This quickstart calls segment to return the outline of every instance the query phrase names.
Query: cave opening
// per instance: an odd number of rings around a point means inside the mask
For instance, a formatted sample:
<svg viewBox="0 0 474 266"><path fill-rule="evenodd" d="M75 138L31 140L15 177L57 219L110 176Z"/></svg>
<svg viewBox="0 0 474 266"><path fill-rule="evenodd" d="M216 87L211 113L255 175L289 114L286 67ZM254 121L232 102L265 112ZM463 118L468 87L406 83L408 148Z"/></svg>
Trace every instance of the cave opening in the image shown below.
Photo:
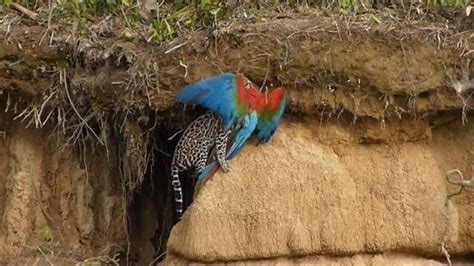
<svg viewBox="0 0 474 266"><path fill-rule="evenodd" d="M174 195L170 180L170 168L175 147L187 126L200 115L206 111L202 108L196 106L192 111L163 113L152 113L150 121L160 118L159 124L154 127L152 135L154 139L150 144L149 148L153 153L154 160L150 161L142 183L139 189L133 192L127 209L129 242L129 261L138 265L162 262L165 258L166 246L172 227L178 222L175 211ZM193 200L195 177L192 171L180 172L180 178L183 191L184 213ZM162 117L169 117L166 122Z"/></svg>

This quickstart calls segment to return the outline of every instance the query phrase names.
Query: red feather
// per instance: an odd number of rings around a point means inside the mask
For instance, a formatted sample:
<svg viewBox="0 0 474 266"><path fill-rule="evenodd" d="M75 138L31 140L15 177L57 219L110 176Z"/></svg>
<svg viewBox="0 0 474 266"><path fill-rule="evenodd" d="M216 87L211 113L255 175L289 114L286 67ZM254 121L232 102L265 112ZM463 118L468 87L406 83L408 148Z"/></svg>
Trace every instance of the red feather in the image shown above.
<svg viewBox="0 0 474 266"><path fill-rule="evenodd" d="M267 101L266 106L270 108L269 109L273 111L278 109L280 106L282 100L285 95L285 91L284 88L280 87L278 87L271 92L267 94Z"/></svg>
<svg viewBox="0 0 474 266"><path fill-rule="evenodd" d="M247 109L254 110L258 113L262 113L265 109L269 109L275 111L279 108L282 100L285 95L285 91L283 88L279 87L275 89L271 92L265 95L265 94L260 92L258 87L242 74L237 74L237 90L238 100L239 104L244 105Z"/></svg>

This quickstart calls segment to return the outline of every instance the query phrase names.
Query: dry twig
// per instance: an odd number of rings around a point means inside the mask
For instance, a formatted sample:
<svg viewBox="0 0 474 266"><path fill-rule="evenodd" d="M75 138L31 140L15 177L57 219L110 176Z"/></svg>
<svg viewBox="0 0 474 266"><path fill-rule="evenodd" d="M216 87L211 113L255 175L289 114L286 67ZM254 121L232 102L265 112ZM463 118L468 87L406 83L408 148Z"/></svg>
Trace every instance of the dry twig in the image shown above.
<svg viewBox="0 0 474 266"><path fill-rule="evenodd" d="M24 15L28 16L30 19L35 20L37 19L38 14L30 10L29 10L21 5L17 3L12 3L8 6L11 8L23 14Z"/></svg>

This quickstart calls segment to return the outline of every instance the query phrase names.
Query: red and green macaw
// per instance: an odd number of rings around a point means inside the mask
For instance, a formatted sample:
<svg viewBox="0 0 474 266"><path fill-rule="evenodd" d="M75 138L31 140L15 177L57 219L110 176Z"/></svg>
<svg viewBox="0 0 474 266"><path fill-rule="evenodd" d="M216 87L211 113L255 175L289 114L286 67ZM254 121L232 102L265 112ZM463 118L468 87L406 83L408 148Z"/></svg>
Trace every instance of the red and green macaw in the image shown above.
<svg viewBox="0 0 474 266"><path fill-rule="evenodd" d="M257 145L263 144L269 141L276 131L279 125L288 100L288 96L283 88L277 88L267 94L262 94L256 86L247 78L243 74L225 73L190 85L181 90L176 97L176 101L188 104L199 104L219 114L224 122L225 130L233 129L229 141L227 158L231 159L237 155L254 132L256 131L258 141ZM211 162L199 176L199 181L205 181L219 169L218 165L214 166L215 162Z"/></svg>

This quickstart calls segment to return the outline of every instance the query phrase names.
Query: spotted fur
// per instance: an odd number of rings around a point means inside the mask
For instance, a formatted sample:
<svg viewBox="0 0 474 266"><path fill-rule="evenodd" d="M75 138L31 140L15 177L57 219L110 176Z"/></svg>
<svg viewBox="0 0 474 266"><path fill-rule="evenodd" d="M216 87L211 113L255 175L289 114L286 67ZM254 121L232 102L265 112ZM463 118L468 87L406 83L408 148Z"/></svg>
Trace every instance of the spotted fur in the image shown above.
<svg viewBox="0 0 474 266"><path fill-rule="evenodd" d="M217 160L223 171L227 173L230 169L229 165L225 158L226 154L227 139L231 130L225 131L222 119L212 111L208 111L200 116L190 124L181 137L176 146L171 165L171 174L175 200L175 206L178 219L181 219L183 211L183 202L182 189L179 177L179 172L193 170L199 175L204 169L207 163L210 150L215 146Z"/></svg>

